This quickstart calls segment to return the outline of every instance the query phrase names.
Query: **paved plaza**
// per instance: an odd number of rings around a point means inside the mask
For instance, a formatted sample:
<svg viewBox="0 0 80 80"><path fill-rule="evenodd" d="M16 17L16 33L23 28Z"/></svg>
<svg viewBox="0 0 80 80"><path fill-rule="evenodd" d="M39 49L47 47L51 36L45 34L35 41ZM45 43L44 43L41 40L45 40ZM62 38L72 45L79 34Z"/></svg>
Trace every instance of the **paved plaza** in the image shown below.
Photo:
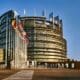
<svg viewBox="0 0 80 80"><path fill-rule="evenodd" d="M17 72L17 73L12 75L7 78L3 79L4 80L32 80L32 78L34 71L30 70L21 70L23 71Z"/></svg>
<svg viewBox="0 0 80 80"><path fill-rule="evenodd" d="M44 69L32 69L20 70L16 71L12 74L11 75L8 73L12 73L10 71L8 72L5 71L3 75L3 78L1 79L0 77L0 80L76 80L80 80L80 70L68 69L55 69L57 68L52 69L48 69L42 68ZM5 72L7 76L6 78L5 76ZM0 73L1 75L3 72Z"/></svg>

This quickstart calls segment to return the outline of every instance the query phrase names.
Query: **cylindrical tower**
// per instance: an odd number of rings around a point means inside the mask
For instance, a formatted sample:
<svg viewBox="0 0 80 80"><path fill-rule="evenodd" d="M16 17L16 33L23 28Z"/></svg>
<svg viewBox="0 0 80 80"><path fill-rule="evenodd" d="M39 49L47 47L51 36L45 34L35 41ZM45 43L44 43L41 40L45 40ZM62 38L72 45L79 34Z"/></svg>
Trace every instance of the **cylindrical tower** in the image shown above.
<svg viewBox="0 0 80 80"><path fill-rule="evenodd" d="M28 52L28 60L31 61L31 60L39 62L63 62L67 60L67 54L66 54L67 52L66 41L63 37L63 32L62 27L63 29L62 24L62 20L58 19L59 20L55 20L55 16L53 21L48 20L44 17L35 17L31 16L33 17L21 17L21 19L24 23L25 25L25 29L28 34L29 39Z"/></svg>

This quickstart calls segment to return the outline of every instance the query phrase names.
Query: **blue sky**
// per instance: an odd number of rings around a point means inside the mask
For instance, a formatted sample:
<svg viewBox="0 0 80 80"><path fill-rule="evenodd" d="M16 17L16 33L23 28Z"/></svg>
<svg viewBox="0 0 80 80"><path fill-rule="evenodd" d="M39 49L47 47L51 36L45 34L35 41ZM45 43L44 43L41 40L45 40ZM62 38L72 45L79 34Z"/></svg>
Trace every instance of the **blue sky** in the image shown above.
<svg viewBox="0 0 80 80"><path fill-rule="evenodd" d="M79 60L80 60L80 0L0 0L0 15L4 13L5 12L10 9L16 10L20 13L19 14L23 15L23 11L25 8L26 12L26 15L31 16L29 15L34 15L41 16L42 9L43 11L45 8L46 12L46 17L48 18L49 13L53 11L54 16L59 15L60 17L63 21L63 25L64 37L65 37L67 41L68 51L68 57L72 59ZM35 14L34 12L35 9Z"/></svg>

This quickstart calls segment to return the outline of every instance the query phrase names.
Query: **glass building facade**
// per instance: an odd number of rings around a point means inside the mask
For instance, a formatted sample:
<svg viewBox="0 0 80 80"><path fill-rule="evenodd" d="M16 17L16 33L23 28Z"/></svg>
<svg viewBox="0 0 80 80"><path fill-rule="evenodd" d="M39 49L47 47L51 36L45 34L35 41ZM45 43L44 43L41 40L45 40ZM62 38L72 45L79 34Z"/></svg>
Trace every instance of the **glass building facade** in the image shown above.
<svg viewBox="0 0 80 80"><path fill-rule="evenodd" d="M8 67L10 67L10 62L12 60L13 56L13 49L12 45L14 44L14 34L13 30L11 26L11 21L14 15L12 10L10 11L9 11L5 13L1 16L0 17L0 48L4 49L5 50L4 54L5 56L4 57L4 61L6 65L9 65Z"/></svg>
<svg viewBox="0 0 80 80"><path fill-rule="evenodd" d="M11 10L5 13L1 16L0 17L0 48L3 49L4 49L4 54L3 52L4 56L2 57L4 57L2 62L4 62L6 68L24 68L26 63L27 63L27 43L23 43L25 42L21 39L19 28L18 30L19 26L20 25L15 26L18 28L14 29L12 25L12 21L16 19L15 14L16 13L12 10ZM21 24L20 26L22 27ZM0 55L2 55L1 53ZM16 21L17 23L17 20Z"/></svg>
<svg viewBox="0 0 80 80"><path fill-rule="evenodd" d="M44 62L62 62L67 61L67 43L65 39L63 37L63 28L62 19L61 21L57 15L58 19L56 21L55 18L56 18L55 16L53 21L48 20L44 17L36 17L32 16L34 17L23 17L21 18L25 25L24 28L28 34L29 40L30 41L28 47L28 60L30 61L34 60L33 61L42 62L46 63Z"/></svg>

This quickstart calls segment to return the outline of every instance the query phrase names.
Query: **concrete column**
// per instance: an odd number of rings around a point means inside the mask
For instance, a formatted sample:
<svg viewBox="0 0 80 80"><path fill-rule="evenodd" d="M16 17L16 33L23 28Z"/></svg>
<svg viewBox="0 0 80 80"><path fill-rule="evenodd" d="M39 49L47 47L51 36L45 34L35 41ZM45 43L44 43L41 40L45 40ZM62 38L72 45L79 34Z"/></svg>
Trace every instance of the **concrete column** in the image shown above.
<svg viewBox="0 0 80 80"><path fill-rule="evenodd" d="M34 67L35 63L36 62L32 61L32 67Z"/></svg>
<svg viewBox="0 0 80 80"><path fill-rule="evenodd" d="M69 64L68 63L65 64L67 69L68 67L69 69Z"/></svg>
<svg viewBox="0 0 80 80"><path fill-rule="evenodd" d="M34 67L37 67L37 61L34 61Z"/></svg>
<svg viewBox="0 0 80 80"><path fill-rule="evenodd" d="M71 63L71 68L75 68L75 63Z"/></svg>
<svg viewBox="0 0 80 80"><path fill-rule="evenodd" d="M58 63L56 63L56 68L58 68Z"/></svg>
<svg viewBox="0 0 80 80"><path fill-rule="evenodd" d="M59 62L58 64L58 68L62 67L61 66Z"/></svg>
<svg viewBox="0 0 80 80"><path fill-rule="evenodd" d="M64 63L62 63L62 68L64 68Z"/></svg>
<svg viewBox="0 0 80 80"><path fill-rule="evenodd" d="M29 66L29 61L27 61L27 69Z"/></svg>
<svg viewBox="0 0 80 80"><path fill-rule="evenodd" d="M47 63L45 63L44 65L45 69L47 67Z"/></svg>
<svg viewBox="0 0 80 80"><path fill-rule="evenodd" d="M52 64L53 66L54 69L54 64Z"/></svg>

